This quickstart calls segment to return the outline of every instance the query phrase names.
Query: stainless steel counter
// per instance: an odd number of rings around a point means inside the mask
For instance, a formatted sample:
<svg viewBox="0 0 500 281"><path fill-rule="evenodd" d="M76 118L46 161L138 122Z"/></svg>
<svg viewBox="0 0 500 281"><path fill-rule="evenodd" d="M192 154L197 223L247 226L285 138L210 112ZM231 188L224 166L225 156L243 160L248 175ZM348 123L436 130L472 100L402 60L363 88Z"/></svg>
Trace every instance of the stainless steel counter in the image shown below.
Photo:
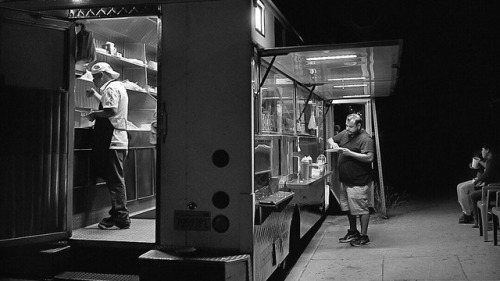
<svg viewBox="0 0 500 281"><path fill-rule="evenodd" d="M328 171L322 176L318 178L309 179L305 180L301 180L297 179L291 181L287 181L286 184L288 188L294 189L307 188L316 183L324 180L328 177L334 173L332 171Z"/></svg>

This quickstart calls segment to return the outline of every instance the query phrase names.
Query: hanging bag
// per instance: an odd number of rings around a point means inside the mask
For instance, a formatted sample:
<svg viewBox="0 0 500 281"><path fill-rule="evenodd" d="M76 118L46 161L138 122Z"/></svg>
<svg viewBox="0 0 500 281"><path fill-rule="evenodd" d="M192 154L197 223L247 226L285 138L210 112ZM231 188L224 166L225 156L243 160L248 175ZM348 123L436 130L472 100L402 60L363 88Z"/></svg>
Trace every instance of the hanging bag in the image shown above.
<svg viewBox="0 0 500 281"><path fill-rule="evenodd" d="M92 32L86 30L85 25L81 24L81 30L77 33L76 38L76 52L75 61L78 62L90 63L96 60L96 53L93 36Z"/></svg>

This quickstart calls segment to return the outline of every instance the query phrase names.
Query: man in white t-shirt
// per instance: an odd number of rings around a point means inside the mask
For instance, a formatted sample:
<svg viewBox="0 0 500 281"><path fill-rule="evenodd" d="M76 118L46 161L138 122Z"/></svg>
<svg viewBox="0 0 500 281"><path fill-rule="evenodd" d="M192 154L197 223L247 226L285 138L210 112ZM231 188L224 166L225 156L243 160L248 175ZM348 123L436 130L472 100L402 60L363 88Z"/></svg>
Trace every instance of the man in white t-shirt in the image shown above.
<svg viewBox="0 0 500 281"><path fill-rule="evenodd" d="M94 64L91 68L91 72L94 84L99 91L99 93L92 89L86 91L89 97L93 95L99 99L102 105L102 109L90 112L86 117L91 121L97 121L108 124L103 126L110 129L99 130L99 137L105 144L109 148L106 152L105 179L111 198L111 210L109 211L110 217L103 218L98 225L100 229L109 229L115 226L121 229L125 229L130 227L129 211L126 204L127 203L123 164L128 152L127 118L128 116L128 95L122 83L116 80L120 75L113 70L109 64L102 62Z"/></svg>

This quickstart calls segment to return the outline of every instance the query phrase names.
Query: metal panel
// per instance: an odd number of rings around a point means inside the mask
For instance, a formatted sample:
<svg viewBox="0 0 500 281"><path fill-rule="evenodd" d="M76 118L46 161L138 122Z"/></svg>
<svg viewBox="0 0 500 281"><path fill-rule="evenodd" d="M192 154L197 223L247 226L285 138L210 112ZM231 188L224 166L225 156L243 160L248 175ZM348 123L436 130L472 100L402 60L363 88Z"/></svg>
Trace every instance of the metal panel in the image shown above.
<svg viewBox="0 0 500 281"><path fill-rule="evenodd" d="M1 92L6 95L2 99L9 104L22 104L23 114L19 114L18 107L7 107L2 112L2 120L12 120L12 116L16 116L16 122L1 122L1 131L6 134L0 154L2 160L1 179L2 177L0 213L3 215L0 239L10 239L33 235L41 235L53 232L61 232L67 229L66 220L66 215L68 211L66 207L67 188L68 156L66 141L67 133L67 92L61 91L5 87Z"/></svg>
<svg viewBox="0 0 500 281"><path fill-rule="evenodd" d="M236 249L248 249L252 238L253 217L240 212L240 204L252 207L253 171L253 110L251 86L251 71L252 45L249 24L252 6L250 1L214 1L216 2L174 3L165 5L163 22L163 37L170 39L162 41L164 60L169 65L164 65L161 77L162 91L168 117L168 134L162 148L161 185L160 238L159 243L166 246L193 246L199 248ZM211 212L213 219L222 214L230 220L230 227L226 232L208 231L174 231L174 210L189 210L189 207ZM217 209L212 202L213 194L221 190L229 196L230 202L226 208ZM228 165L216 165L219 153L228 155Z"/></svg>
<svg viewBox="0 0 500 281"><path fill-rule="evenodd" d="M154 15L158 13L158 5L132 5L130 6L116 6L106 7L88 8L72 9L68 11L68 18L89 18L118 17L137 16L150 15ZM107 1L106 5L110 5L109 1Z"/></svg>
<svg viewBox="0 0 500 281"><path fill-rule="evenodd" d="M290 232L294 208L292 204L291 204L280 212L274 212L266 219L262 225L255 226L254 241L254 258L253 262L255 270L254 271L255 280L267 280L268 278L273 272L284 260L289 253L290 245Z"/></svg>
<svg viewBox="0 0 500 281"><path fill-rule="evenodd" d="M74 30L69 23L20 12L0 9L0 76L5 77L0 96L5 107L1 114L0 130L3 134L0 155L2 162L0 172L0 212L2 216L2 225L0 229L0 245L10 245L65 238L70 234L71 200L72 192L68 188L72 183L72 156L73 140L71 132L73 117L73 101L71 89L73 85L71 77L75 70L70 62L73 58L74 42Z"/></svg>

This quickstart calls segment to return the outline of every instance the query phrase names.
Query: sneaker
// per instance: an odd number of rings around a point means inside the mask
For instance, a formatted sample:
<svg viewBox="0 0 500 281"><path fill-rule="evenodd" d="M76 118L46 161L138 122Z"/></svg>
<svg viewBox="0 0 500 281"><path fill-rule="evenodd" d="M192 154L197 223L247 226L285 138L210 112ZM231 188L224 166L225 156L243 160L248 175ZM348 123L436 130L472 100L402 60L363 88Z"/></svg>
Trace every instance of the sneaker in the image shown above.
<svg viewBox="0 0 500 281"><path fill-rule="evenodd" d="M474 220L473 215L469 215L463 214L462 215L459 219L459 224L470 224L474 223Z"/></svg>
<svg viewBox="0 0 500 281"><path fill-rule="evenodd" d="M106 180L100 177L96 177L95 180L95 185L106 185Z"/></svg>
<svg viewBox="0 0 500 281"><path fill-rule="evenodd" d="M115 226L119 228L120 229L126 229L130 228L130 222L120 222L116 221L111 217L106 217L101 220L101 222L99 222L98 227L101 229L109 229L114 227Z"/></svg>
<svg viewBox="0 0 500 281"><path fill-rule="evenodd" d="M339 242L342 243L347 243L356 240L360 235L359 231L358 230L352 231L353 230L348 230L347 234L342 238L339 239Z"/></svg>
<svg viewBox="0 0 500 281"><path fill-rule="evenodd" d="M108 229L113 227L114 225L115 227L115 222L111 217L107 217L105 218L104 218L99 222L98 227L101 229Z"/></svg>
<svg viewBox="0 0 500 281"><path fill-rule="evenodd" d="M370 244L370 241L367 235L359 235L359 237L350 243L350 245L356 247Z"/></svg>
<svg viewBox="0 0 500 281"><path fill-rule="evenodd" d="M118 228L123 229L129 229L130 227L130 223L131 225L130 221L124 222L115 221L115 224Z"/></svg>

